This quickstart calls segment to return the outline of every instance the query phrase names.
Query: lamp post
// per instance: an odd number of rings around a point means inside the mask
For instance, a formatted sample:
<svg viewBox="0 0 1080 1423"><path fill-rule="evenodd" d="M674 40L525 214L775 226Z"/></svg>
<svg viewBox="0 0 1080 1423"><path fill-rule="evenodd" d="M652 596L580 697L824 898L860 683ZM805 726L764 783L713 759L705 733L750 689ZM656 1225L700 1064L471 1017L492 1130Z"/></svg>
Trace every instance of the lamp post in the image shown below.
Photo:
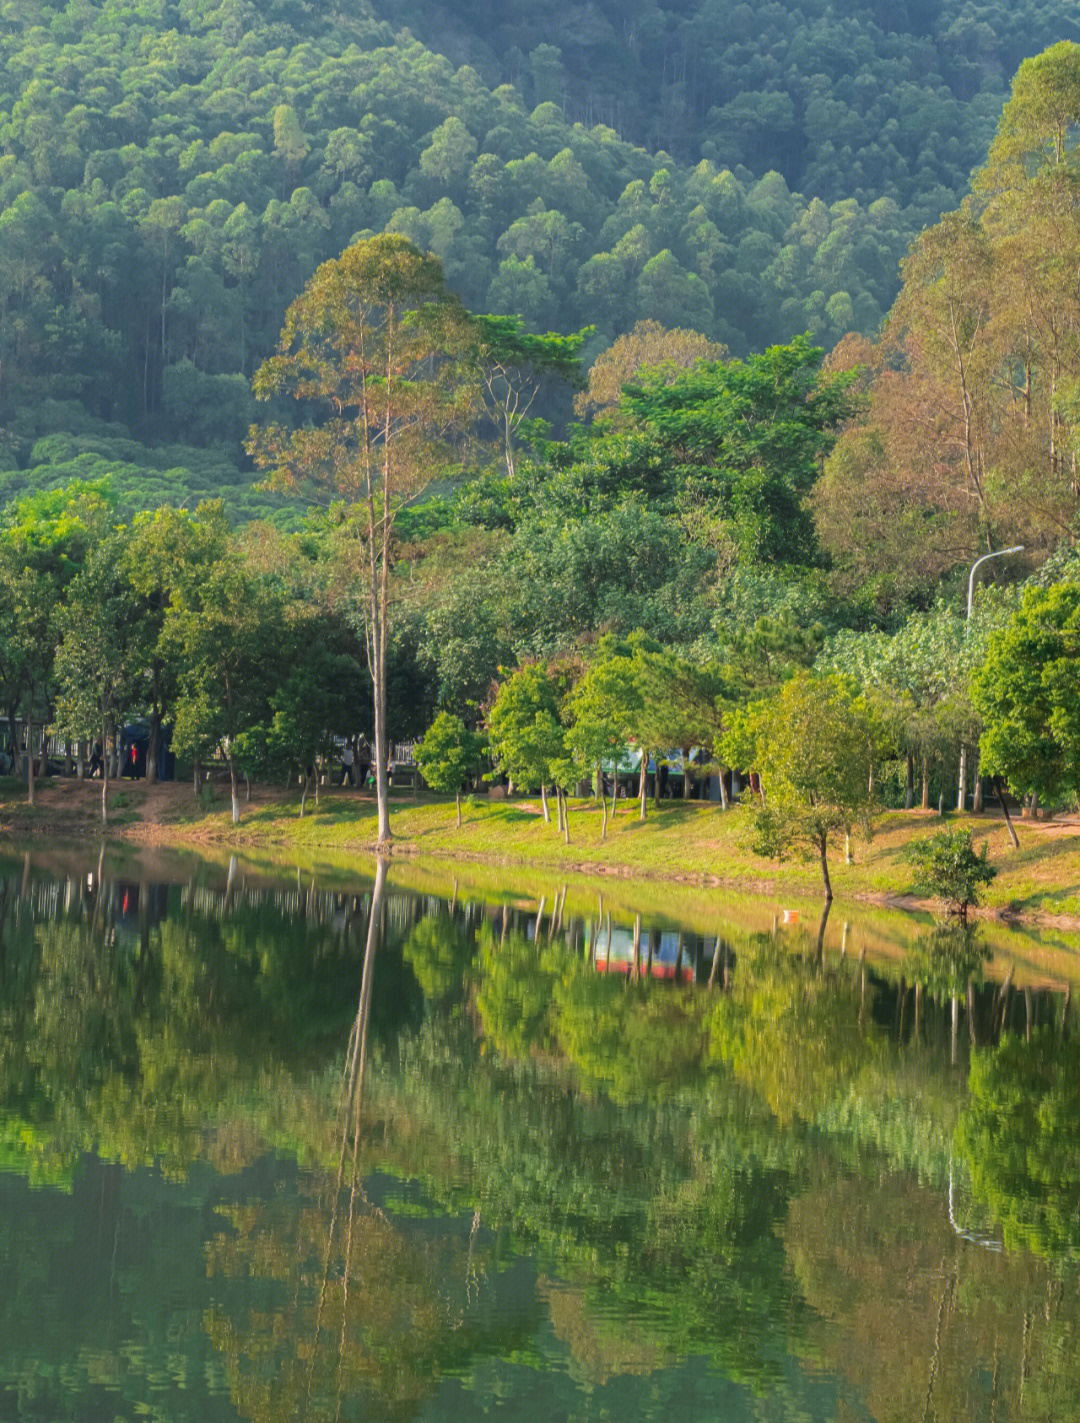
<svg viewBox="0 0 1080 1423"><path fill-rule="evenodd" d="M1024 551L1024 546L1020 545L1003 550L994 551L982 556L972 564L969 575L966 617L969 623L972 614L976 571L987 561ZM966 800L967 760L967 745L961 744L959 774L957 810L963 812Z"/></svg>

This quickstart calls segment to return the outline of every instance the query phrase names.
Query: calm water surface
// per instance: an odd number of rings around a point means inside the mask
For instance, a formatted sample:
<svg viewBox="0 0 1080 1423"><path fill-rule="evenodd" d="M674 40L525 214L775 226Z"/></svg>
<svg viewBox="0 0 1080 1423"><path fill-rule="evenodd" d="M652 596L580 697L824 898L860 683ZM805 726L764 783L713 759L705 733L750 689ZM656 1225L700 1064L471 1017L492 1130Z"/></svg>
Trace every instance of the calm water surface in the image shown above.
<svg viewBox="0 0 1080 1423"><path fill-rule="evenodd" d="M1066 935L962 934L903 916L797 906L613 884L466 883L441 866L351 876L57 850L0 862L0 1418L47 1420L547 1420L1062 1420L1080 1417L1080 1065L1071 980L1080 960Z"/></svg>

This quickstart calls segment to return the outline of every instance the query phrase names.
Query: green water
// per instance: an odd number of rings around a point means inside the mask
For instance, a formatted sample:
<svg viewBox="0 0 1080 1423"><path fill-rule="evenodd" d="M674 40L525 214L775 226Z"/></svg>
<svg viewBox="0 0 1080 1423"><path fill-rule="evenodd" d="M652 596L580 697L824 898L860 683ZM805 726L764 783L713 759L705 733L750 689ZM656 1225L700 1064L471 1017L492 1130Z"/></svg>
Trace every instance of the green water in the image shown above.
<svg viewBox="0 0 1080 1423"><path fill-rule="evenodd" d="M0 1420L510 1419L1063 1420L1080 1416L1080 1072L1067 936L962 935L894 914L787 907L758 898L685 900L654 887L467 886L413 864L378 878L53 848L0 863Z"/></svg>

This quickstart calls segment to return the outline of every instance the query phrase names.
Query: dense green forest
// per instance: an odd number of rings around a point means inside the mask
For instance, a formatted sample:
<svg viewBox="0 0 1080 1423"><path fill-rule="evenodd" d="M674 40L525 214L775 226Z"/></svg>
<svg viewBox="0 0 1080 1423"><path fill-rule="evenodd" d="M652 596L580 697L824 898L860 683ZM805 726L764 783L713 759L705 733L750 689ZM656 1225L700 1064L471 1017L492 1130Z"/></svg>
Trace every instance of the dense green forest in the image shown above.
<svg viewBox="0 0 1080 1423"><path fill-rule="evenodd" d="M274 504L252 493L238 442L252 415L248 379L273 346L285 308L317 266L363 232L400 231L441 257L450 284L472 309L517 313L536 328L596 326L590 355L643 317L703 331L739 355L806 330L825 347L853 328L872 334L896 293L897 264L914 232L956 202L990 138L1016 61L1058 36L1059 19L1047 5L1002 8L848 5L626 7L438 5L161 0L143 2L5 4L0 32L0 416L7 493L110 473L124 508L219 492L236 521Z"/></svg>
<svg viewBox="0 0 1080 1423"><path fill-rule="evenodd" d="M990 63L964 113L999 111L966 195L941 184L913 241L911 194L834 200L795 194L781 175L651 153L535 91L537 76L498 89L369 13L160 3L132 12L107 4L10 11L2 37L9 106L0 171L0 402L9 507L0 548L0 598L11 634L0 640L0 711L83 740L109 741L128 713L174 714L177 746L194 766L223 750L237 778L308 770L336 731L373 731L381 777L390 741L420 736L443 711L473 727L489 719L516 666L546 668L535 710L550 736L519 757L517 784L575 788L613 746L702 748L720 768L770 765L761 697L795 725L805 706L836 709L836 725L864 729L841 759L863 788L835 786L834 834L881 797L930 805L982 739L986 768L1026 798L1071 799L1080 789L1071 673L1035 686L1050 651L1069 671L1080 491L1080 312L1072 256L1080 242L1080 46L1065 40L1021 64L1007 99ZM1014 590L978 599L970 622L956 593L976 555L1022 544L1020 560L991 566ZM912 21L910 52L957 58L953 41L934 46ZM790 30L792 50L834 22L827 15ZM803 803L801 768L771 764ZM291 682L280 686L281 648L296 648ZM974 85L953 66L954 98Z"/></svg>

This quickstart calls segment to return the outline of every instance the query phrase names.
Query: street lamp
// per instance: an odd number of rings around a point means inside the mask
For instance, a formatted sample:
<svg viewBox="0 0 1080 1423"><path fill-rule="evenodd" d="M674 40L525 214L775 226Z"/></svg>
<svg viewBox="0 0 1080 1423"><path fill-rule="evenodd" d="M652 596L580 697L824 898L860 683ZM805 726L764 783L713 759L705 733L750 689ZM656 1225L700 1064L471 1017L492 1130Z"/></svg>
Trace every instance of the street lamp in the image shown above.
<svg viewBox="0 0 1080 1423"><path fill-rule="evenodd" d="M991 552L982 556L972 564L969 575L966 619L970 621L973 609L973 602L976 573L980 566L989 560L1006 556L1024 551L1024 546L1020 545L1003 550ZM961 743L957 810L962 813L965 807L967 770L966 745Z"/></svg>

